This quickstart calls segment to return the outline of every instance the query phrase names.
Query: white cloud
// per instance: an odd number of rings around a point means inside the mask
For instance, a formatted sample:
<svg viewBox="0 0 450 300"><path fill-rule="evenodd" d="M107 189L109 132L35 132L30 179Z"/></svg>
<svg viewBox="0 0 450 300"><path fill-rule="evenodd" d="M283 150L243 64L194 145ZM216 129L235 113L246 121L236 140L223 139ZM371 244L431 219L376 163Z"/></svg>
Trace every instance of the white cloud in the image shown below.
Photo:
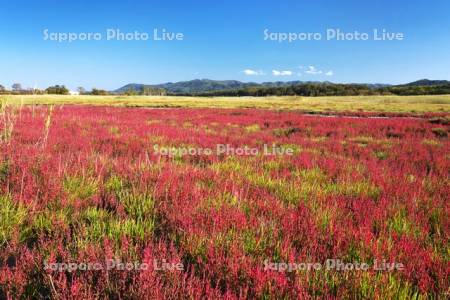
<svg viewBox="0 0 450 300"><path fill-rule="evenodd" d="M290 76L294 73L293 72L288 70L280 71L276 70L272 70L272 75L275 76Z"/></svg>
<svg viewBox="0 0 450 300"><path fill-rule="evenodd" d="M318 70L315 66L308 66L308 70L307 70L304 72L308 74L315 75L321 74L324 73L320 70Z"/></svg>
<svg viewBox="0 0 450 300"><path fill-rule="evenodd" d="M252 76L264 75L264 73L263 72L259 70L260 71L249 69L245 69L243 72L245 75Z"/></svg>
<svg viewBox="0 0 450 300"><path fill-rule="evenodd" d="M335 73L331 70L325 71L319 69L314 66L310 65L312 66L299 66L298 68L303 71L295 72L288 70L272 70L272 75L277 77L282 76L294 76L292 75L302 76L302 74L317 75L333 76L334 74ZM265 71L260 70L246 69L242 71L245 75L250 76L259 76L266 75Z"/></svg>

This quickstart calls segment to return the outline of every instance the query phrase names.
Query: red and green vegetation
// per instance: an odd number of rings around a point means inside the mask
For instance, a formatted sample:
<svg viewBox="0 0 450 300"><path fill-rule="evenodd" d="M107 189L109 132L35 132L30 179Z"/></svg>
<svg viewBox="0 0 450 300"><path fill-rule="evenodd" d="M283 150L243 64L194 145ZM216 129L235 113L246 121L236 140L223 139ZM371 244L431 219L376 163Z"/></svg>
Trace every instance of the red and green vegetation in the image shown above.
<svg viewBox="0 0 450 300"><path fill-rule="evenodd" d="M445 114L416 117L379 118L340 116L308 116L295 112L279 112L259 109L155 109L90 106L26 106L21 108L4 108L0 120L0 298L132 298L213 298L260 298L264 299L309 298L376 298L380 299L445 298L449 294L450 165L449 118ZM403 270L312 270L278 271L265 269L265 262L284 263L322 263L334 257L346 262L364 262L372 265L376 261L403 263ZM262 149L264 144L293 150L293 155L208 155L163 155L154 153L154 147L190 147L215 149L218 144ZM56 270L45 268L48 263L103 263L110 259L153 264L154 260L183 265L183 270L104 270Z"/></svg>

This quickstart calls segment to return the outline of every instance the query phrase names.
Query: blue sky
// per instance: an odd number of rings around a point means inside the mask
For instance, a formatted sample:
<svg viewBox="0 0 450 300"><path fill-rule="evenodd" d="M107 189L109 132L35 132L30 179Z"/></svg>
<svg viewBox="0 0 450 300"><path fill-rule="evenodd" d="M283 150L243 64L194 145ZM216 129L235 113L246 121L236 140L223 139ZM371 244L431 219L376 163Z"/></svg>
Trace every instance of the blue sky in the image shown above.
<svg viewBox="0 0 450 300"><path fill-rule="evenodd" d="M152 1L130 0L125 1L81 0L76 1L22 0L0 0L0 84L7 86L19 81L25 87L37 86L43 88L55 84L64 84L73 89L77 87L115 89L130 82L150 84L199 78L232 79L247 81L304 80L344 82L402 83L424 78L450 80L450 0L422 1L363 1L359 0L299 1L230 0L224 1L198 0L184 1L162 0ZM71 43L44 40L44 29L57 33L99 32L103 35L101 41L75 41ZM323 34L323 40L283 42L263 39L265 28L271 33L280 32L288 33L313 32ZM150 32L150 39L146 41L105 41L107 28L116 28L124 32ZM371 38L366 41L344 41L326 40L325 31L330 28L350 32L368 32ZM400 32L405 36L403 41L372 41L372 29ZM183 41L152 41L154 28L184 34Z"/></svg>

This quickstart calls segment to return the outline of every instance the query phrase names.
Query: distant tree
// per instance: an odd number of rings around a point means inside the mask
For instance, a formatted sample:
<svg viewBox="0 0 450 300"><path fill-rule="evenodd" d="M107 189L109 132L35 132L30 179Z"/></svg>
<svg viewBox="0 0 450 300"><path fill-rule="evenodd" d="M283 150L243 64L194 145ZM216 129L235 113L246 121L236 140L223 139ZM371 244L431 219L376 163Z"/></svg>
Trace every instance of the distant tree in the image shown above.
<svg viewBox="0 0 450 300"><path fill-rule="evenodd" d="M151 95L152 96L159 96L166 95L166 90L161 88L145 87L144 86L142 94L147 96Z"/></svg>
<svg viewBox="0 0 450 300"><path fill-rule="evenodd" d="M15 91L21 91L22 89L22 85L19 83L14 83L12 86L12 90Z"/></svg>
<svg viewBox="0 0 450 300"><path fill-rule="evenodd" d="M37 94L39 95L44 94L44 91L37 88L33 88L32 90L31 88L31 93L33 94Z"/></svg>
<svg viewBox="0 0 450 300"><path fill-rule="evenodd" d="M4 92L5 91L5 87L2 85L0 85L0 92Z"/></svg>
<svg viewBox="0 0 450 300"><path fill-rule="evenodd" d="M82 87L78 87L77 90L80 95L82 95L86 93L86 90Z"/></svg>
<svg viewBox="0 0 450 300"><path fill-rule="evenodd" d="M54 86L49 87L44 91L48 94L54 94L65 95L69 94L69 90L63 85L56 85Z"/></svg>
<svg viewBox="0 0 450 300"><path fill-rule="evenodd" d="M151 95L152 95L153 91L153 89L149 87L144 87L143 90L143 95L148 95L146 96Z"/></svg>
<svg viewBox="0 0 450 300"><path fill-rule="evenodd" d="M110 95L108 94L110 93L105 90L93 88L91 92L92 95Z"/></svg>
<svg viewBox="0 0 450 300"><path fill-rule="evenodd" d="M130 89L126 90L124 94L128 96L132 96L140 94L133 88L128 88Z"/></svg>

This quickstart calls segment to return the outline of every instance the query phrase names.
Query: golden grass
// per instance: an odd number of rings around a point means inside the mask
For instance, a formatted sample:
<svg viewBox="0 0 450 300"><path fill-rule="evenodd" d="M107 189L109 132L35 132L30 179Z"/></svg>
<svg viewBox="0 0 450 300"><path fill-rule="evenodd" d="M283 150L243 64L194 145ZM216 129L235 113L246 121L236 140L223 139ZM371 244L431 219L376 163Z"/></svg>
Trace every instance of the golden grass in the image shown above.
<svg viewBox="0 0 450 300"><path fill-rule="evenodd" d="M219 108L255 108L289 110L298 110L318 112L333 111L355 111L380 112L410 112L414 113L433 112L450 112L450 95L416 96L366 96L310 97L289 96L285 97L189 97L167 96L71 96L49 95L33 95L17 96L5 95L0 96L0 100L5 101L11 105L103 105L135 107L162 107Z"/></svg>

